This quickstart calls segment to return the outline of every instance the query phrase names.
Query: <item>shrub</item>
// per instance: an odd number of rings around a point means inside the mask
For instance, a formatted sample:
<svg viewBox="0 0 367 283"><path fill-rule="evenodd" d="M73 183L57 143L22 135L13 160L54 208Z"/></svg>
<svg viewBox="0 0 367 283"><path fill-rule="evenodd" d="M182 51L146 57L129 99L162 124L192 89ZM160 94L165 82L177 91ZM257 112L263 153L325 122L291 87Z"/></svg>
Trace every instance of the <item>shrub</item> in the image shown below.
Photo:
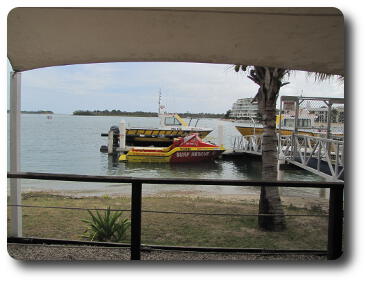
<svg viewBox="0 0 367 283"><path fill-rule="evenodd" d="M121 217L122 212L111 212L111 208L109 206L102 215L97 210L95 215L89 209L88 212L91 218L90 220L81 219L85 223L89 225L82 236L84 238L86 238L92 241L109 242L122 242L125 238L127 234L126 232L130 225L130 220Z"/></svg>

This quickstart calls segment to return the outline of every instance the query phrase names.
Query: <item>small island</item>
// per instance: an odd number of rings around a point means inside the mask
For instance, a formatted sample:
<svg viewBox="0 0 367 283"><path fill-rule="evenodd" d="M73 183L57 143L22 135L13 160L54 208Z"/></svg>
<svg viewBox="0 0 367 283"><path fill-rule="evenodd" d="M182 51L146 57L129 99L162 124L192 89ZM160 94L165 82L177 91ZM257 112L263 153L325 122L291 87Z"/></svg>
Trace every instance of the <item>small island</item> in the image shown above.
<svg viewBox="0 0 367 283"><path fill-rule="evenodd" d="M157 113L155 112L148 112L138 111L132 112L117 110L110 110L112 111L106 110L92 110L94 111L86 110L78 110L73 112L73 115L90 116L121 116L142 117L157 117ZM179 115L184 118L222 118L226 115L221 113L220 114L210 113L191 113L188 112L184 113L176 113Z"/></svg>

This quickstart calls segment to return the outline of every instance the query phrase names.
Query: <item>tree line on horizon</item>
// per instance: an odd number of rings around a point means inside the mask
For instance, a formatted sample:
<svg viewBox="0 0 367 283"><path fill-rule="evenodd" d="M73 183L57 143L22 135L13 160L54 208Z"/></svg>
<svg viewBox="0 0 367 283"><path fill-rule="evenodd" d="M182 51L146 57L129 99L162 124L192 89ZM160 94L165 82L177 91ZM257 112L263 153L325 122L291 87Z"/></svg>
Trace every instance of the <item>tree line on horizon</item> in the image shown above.
<svg viewBox="0 0 367 283"><path fill-rule="evenodd" d="M92 116L125 116L146 117L157 117L157 112L151 112L137 111L129 112L131 111L111 110L92 110L94 111L86 110L77 110L73 112L73 115ZM193 113L188 112L184 113L176 113L179 115L184 118L190 117L195 118L224 118L226 114L222 113Z"/></svg>

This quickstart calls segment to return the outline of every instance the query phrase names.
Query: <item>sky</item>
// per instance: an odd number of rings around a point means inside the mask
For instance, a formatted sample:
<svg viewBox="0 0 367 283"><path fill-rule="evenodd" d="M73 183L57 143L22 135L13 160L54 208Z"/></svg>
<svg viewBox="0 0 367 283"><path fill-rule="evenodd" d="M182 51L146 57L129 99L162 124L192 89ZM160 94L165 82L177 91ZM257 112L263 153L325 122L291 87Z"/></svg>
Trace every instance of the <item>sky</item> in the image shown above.
<svg viewBox="0 0 367 283"><path fill-rule="evenodd" d="M143 111L156 112L158 107L158 96L161 89L163 103L169 112L212 113L225 113L238 98L252 97L256 94L258 86L245 76L245 72L235 73L232 65L193 63L175 63L153 62L127 63L106 63L74 65L50 67L22 72L22 109L27 111L48 110L61 114L69 114L76 110L100 110ZM290 77L285 80L291 83L283 87L279 95L295 95L329 97L344 97L344 83L335 78L321 82L316 82L304 72L297 71L292 73ZM8 62L8 72L12 70Z"/></svg>

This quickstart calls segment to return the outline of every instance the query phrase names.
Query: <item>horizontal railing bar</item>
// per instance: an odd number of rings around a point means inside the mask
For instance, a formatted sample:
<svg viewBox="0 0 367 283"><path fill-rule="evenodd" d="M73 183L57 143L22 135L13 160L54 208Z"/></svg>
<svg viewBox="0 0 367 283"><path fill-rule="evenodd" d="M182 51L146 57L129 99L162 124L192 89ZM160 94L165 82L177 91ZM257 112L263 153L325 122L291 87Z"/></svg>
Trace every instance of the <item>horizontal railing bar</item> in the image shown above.
<svg viewBox="0 0 367 283"><path fill-rule="evenodd" d="M316 217L326 217L329 215L325 214L321 215L319 214L315 215L303 214L235 214L215 213L202 213L188 212L184 212L164 211L150 211L142 210L142 213L153 213L172 214L178 214L191 215L210 216L229 216L240 217L245 216L243 217L250 216L293 216L297 216L301 217L305 216Z"/></svg>
<svg viewBox="0 0 367 283"><path fill-rule="evenodd" d="M206 185L240 186L273 186L296 187L327 188L341 188L345 185L343 182L320 182L298 181L276 181L254 180L213 179L199 179L177 178L171 178L167 179L161 178L123 177L125 176L102 176L88 175L68 174L46 173L22 172L16 173L8 173L6 177L11 178L34 179L43 180L73 181L84 182L118 183L134 183L157 184L183 184Z"/></svg>
<svg viewBox="0 0 367 283"><path fill-rule="evenodd" d="M203 247L181 246L172 246L154 245L142 244L141 247L143 251L161 250L184 251L211 252L253 253L270 254L302 254L321 255L326 256L327 252L326 250L277 250L273 249L253 248L232 248L210 247ZM78 246L93 246L111 248L123 248L130 247L130 244L117 243L111 242L95 242L87 241L67 240L47 238L37 238L15 237L8 237L7 242L17 244L36 244L34 245L43 244L65 245Z"/></svg>
<svg viewBox="0 0 367 283"><path fill-rule="evenodd" d="M243 252L243 253L271 255L280 254L278 255L285 254L298 254L302 255L306 254L315 255L325 256L328 252L321 250L281 250L261 248L230 248L212 247L178 246L174 246L152 245L147 245L142 245L142 250L147 249L151 249L152 251L156 250L169 251L169 250L174 251L179 251L202 252L216 252L223 253L221 252L235 253L239 253Z"/></svg>
<svg viewBox="0 0 367 283"><path fill-rule="evenodd" d="M30 245L34 244L37 245L41 244L60 245L85 246L110 247L125 248L129 248L131 244L127 243L107 242L92 241L74 240L51 238L22 237L13 237L11 236L7 238L7 243L21 244Z"/></svg>
<svg viewBox="0 0 367 283"><path fill-rule="evenodd" d="M109 209L105 208L89 208L73 207L69 207L51 206L46 206L28 205L17 205L9 204L6 206L11 207L16 207L31 208L35 208L52 209L56 209L75 210L84 210L89 211L87 210L100 211L106 211ZM132 210L126 209L112 209L111 207L110 211L117 211L128 212Z"/></svg>
<svg viewBox="0 0 367 283"><path fill-rule="evenodd" d="M232 216L236 217L257 216L278 216L295 217L299 216L300 217L328 217L328 214L248 214L214 213L190 212L163 211L143 210L140 212L145 213L170 214L185 215L208 216ZM102 211L106 211L109 209L99 208L88 208L70 207L48 206L26 205L15 205L9 204L8 207L16 207L31 208L54 209L77 210L87 210ZM128 212L132 210L127 209L110 209L110 211L115 211Z"/></svg>

